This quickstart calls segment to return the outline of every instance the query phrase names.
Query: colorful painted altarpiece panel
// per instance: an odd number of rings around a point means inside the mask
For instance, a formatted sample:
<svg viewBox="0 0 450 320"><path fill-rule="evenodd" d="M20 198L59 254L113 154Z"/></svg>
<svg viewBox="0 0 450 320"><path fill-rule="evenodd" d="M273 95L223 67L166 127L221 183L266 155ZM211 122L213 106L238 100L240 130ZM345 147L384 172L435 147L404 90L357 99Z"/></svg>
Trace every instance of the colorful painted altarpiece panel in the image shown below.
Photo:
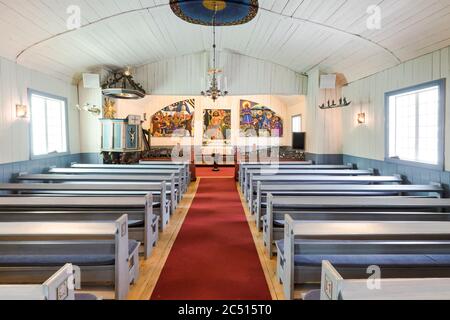
<svg viewBox="0 0 450 320"><path fill-rule="evenodd" d="M253 102L245 100L240 100L240 137L283 137L283 121L280 116L269 107Z"/></svg>
<svg viewBox="0 0 450 320"><path fill-rule="evenodd" d="M205 109L203 113L203 133L204 131L203 140L203 145L217 144L220 140L223 144L227 144L230 142L231 134L231 110L227 109Z"/></svg>
<svg viewBox="0 0 450 320"><path fill-rule="evenodd" d="M162 109L152 116L151 121L151 133L152 137L165 137L182 136L193 137L194 135L195 99L190 99L177 102Z"/></svg>

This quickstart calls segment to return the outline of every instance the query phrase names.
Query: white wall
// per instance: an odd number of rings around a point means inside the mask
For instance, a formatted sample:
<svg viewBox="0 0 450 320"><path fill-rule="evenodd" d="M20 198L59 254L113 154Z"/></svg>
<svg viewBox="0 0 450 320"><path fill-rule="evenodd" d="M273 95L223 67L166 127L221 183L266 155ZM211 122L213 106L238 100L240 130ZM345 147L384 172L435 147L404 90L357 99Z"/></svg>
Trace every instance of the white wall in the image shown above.
<svg viewBox="0 0 450 320"><path fill-rule="evenodd" d="M218 54L217 66L222 69L228 80L228 90L234 95L305 95L307 88L307 77L299 74L285 67L269 62L225 51ZM156 95L198 95L205 87L205 79L211 65L210 61L211 57L210 52L202 52L196 54L183 56L142 66L136 69L135 79L142 84L149 94Z"/></svg>
<svg viewBox="0 0 450 320"><path fill-rule="evenodd" d="M15 108L16 104L24 104L29 106L28 97L28 88L67 98L68 102L69 134L69 145L71 154L75 154L80 152L79 127L79 117L78 112L74 107L78 102L76 87L70 84L57 79L23 67L3 58L0 58L0 151L0 163L9 163L30 160L30 154L29 119L17 119Z"/></svg>
<svg viewBox="0 0 450 320"><path fill-rule="evenodd" d="M98 117L93 115L88 112L80 112L79 118L80 124L80 129L79 133L80 137L80 149L81 153L100 153L101 145L101 125ZM92 106L98 106L102 110L103 98L101 89L88 89L84 88L83 80L78 84L79 100L79 104L82 106L87 103Z"/></svg>
<svg viewBox="0 0 450 320"><path fill-rule="evenodd" d="M284 122L284 136L275 142L281 145L291 145L292 140L291 131L291 115L304 113L304 96L290 97L286 97L263 95L255 96L231 96L219 99L215 105L211 99L199 96L148 96L144 99L135 101L122 100L117 102L117 118L124 118L131 114L142 115L147 112L147 120L144 125L145 128L149 128L152 115L169 105L182 100L195 98L196 102L195 123L194 129L195 131L193 139L184 140L184 144L189 143L197 145L202 145L203 124L203 109L232 109L232 143L235 145L242 145L244 140L239 137L240 109L240 100L248 100L267 105L280 115ZM152 138L152 146L158 146L175 145L179 142L182 143L181 139L177 138ZM249 144L258 144L266 139L253 139Z"/></svg>
<svg viewBox="0 0 450 320"><path fill-rule="evenodd" d="M321 155L328 154L342 154L342 124L341 120L342 114L342 109L321 110L318 106L329 100L336 100L340 98L340 90L322 90L319 88L320 80L320 71L314 68L308 75L308 92L306 106L304 126L306 133L306 146L307 152Z"/></svg>
<svg viewBox="0 0 450 320"><path fill-rule="evenodd" d="M450 84L448 80L450 73L450 46L410 61L391 69L376 74L363 80L357 81L344 88L344 92L353 102L351 107L343 111L342 125L343 129L343 154L384 161L385 156L385 106L384 97L385 93L391 91L447 77L446 123L446 155L450 153L450 118ZM359 112L366 112L366 125L357 125L356 117ZM446 156L446 170L450 171L450 157Z"/></svg>

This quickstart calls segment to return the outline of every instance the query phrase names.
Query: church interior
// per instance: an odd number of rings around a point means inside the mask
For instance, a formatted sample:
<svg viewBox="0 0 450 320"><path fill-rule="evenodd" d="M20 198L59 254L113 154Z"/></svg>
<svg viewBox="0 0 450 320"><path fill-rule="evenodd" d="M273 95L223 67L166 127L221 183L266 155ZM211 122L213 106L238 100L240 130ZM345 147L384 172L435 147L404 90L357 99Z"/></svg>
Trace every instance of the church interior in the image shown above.
<svg viewBox="0 0 450 320"><path fill-rule="evenodd" d="M450 84L450 0L0 0L0 286L0 300L48 300L263 301L268 304L291 299L300 304L316 300L450 300ZM253 315L271 313L266 309L253 310Z"/></svg>

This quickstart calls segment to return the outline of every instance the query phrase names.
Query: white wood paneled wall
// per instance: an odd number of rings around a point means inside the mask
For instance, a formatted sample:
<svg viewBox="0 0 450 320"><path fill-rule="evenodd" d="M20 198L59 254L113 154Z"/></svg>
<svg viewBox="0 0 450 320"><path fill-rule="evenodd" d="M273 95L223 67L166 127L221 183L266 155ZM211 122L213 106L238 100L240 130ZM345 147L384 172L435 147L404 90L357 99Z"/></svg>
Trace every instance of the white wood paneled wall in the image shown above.
<svg viewBox="0 0 450 320"><path fill-rule="evenodd" d="M412 60L362 80L357 81L344 88L345 93L353 102L351 107L343 111L343 150L344 154L383 161L385 157L385 106L384 97L385 93L391 91L447 77L446 91L446 155L450 153L450 139L447 139L450 135L450 85L448 81L450 73L450 47L445 48ZM356 117L359 112L366 112L366 125L357 125ZM446 156L446 170L450 171L450 157Z"/></svg>
<svg viewBox="0 0 450 320"><path fill-rule="evenodd" d="M321 71L316 68L308 74L308 92L307 99L306 116L304 120L304 128L307 133L306 149L310 153L321 154L342 154L342 109L322 110L318 106L330 99L337 101L339 98L339 91L331 90L322 90L319 88Z"/></svg>
<svg viewBox="0 0 450 320"><path fill-rule="evenodd" d="M23 67L3 58L0 58L0 159L0 163L9 163L30 160L30 155L29 119L16 119L16 104L24 104L29 106L28 97L28 88L67 98L68 100L68 107L70 150L72 154L80 153L79 132L79 117L78 112L74 107L78 102L76 87L70 84L35 71Z"/></svg>
<svg viewBox="0 0 450 320"><path fill-rule="evenodd" d="M228 89L231 95L262 95L266 94L277 95L305 95L307 88L307 77L282 66L269 62L229 52L223 51L218 54L217 65L224 70L224 75L228 80ZM205 87L205 80L210 65L211 56L209 52L201 52L195 54L183 56L149 64L138 67L136 71L136 80L142 84L149 94L156 95L198 95Z"/></svg>

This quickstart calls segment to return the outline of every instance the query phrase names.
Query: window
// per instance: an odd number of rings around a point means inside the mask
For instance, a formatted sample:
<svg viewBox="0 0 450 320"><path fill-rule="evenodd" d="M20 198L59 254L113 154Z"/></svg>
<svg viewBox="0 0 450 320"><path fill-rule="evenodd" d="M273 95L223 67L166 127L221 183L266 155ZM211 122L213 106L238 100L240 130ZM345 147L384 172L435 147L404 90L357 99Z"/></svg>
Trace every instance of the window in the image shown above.
<svg viewBox="0 0 450 320"><path fill-rule="evenodd" d="M301 115L297 115L292 117L292 132L295 133L301 133L302 131L302 117Z"/></svg>
<svg viewBox="0 0 450 320"><path fill-rule="evenodd" d="M392 161L404 161L418 163L430 166L443 166L444 159L444 100L445 84L444 80L440 80L411 88L386 94L387 112L387 145L388 159Z"/></svg>
<svg viewBox="0 0 450 320"><path fill-rule="evenodd" d="M31 111L31 157L35 158L57 153L68 153L67 136L67 132L66 107L67 103L66 99L53 96L33 91L29 91Z"/></svg>

